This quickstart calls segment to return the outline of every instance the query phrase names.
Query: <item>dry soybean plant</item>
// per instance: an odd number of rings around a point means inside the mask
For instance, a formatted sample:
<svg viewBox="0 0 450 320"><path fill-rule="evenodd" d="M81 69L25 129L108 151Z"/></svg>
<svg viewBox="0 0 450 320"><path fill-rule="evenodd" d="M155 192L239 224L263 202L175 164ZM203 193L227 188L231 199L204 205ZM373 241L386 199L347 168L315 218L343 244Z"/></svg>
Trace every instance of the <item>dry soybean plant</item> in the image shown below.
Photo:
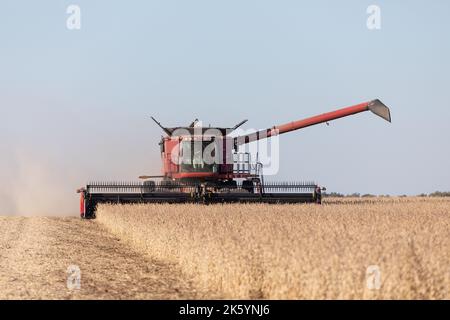
<svg viewBox="0 0 450 320"><path fill-rule="evenodd" d="M450 299L450 201L443 198L426 199L416 198L392 198L360 202L344 201L321 205L272 205L254 204L208 205L101 205L98 209L98 221L115 234L149 257L178 264L186 275L201 289L213 292L222 298L281 299ZM368 285L367 272L372 265L379 270L379 285L375 288Z"/></svg>

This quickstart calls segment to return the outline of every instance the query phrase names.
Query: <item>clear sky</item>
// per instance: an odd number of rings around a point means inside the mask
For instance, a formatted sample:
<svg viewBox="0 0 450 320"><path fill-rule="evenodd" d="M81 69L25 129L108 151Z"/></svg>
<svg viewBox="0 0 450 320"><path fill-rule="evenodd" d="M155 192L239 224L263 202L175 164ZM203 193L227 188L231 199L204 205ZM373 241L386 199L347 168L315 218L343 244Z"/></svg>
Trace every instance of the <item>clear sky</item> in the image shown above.
<svg viewBox="0 0 450 320"><path fill-rule="evenodd" d="M90 180L113 179L132 180L141 174L158 174L160 165L158 142L162 131L149 119L151 114L168 126L189 124L195 117L218 126L231 126L244 119L249 119L247 127L258 129L378 98L391 108L393 121L390 125L369 112L281 136L281 167L278 175L270 180L314 180L328 187L328 191L385 194L415 194L450 189L450 80L450 19L450 2L445 0L423 1L261 1L196 1L112 1L100 0L42 1L2 0L0 8L0 213L76 213L78 199L74 190ZM81 30L70 30L66 28L67 8L72 3L81 8ZM366 26L368 5L377 4L381 10L381 30L369 30Z"/></svg>

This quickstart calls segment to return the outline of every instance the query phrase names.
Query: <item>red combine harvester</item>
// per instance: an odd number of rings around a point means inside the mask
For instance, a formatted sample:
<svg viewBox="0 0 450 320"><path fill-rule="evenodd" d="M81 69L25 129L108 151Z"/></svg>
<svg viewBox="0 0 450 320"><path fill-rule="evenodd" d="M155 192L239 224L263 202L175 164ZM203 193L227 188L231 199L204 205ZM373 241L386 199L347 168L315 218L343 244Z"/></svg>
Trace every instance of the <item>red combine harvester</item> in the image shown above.
<svg viewBox="0 0 450 320"><path fill-rule="evenodd" d="M242 202L283 203L321 202L321 188L313 182L289 183L266 183L262 171L262 164L257 161L252 162L250 152L238 153L238 147L259 140L366 111L370 111L390 122L391 118L389 109L378 99L316 116L288 123L252 133L235 137L230 135L247 121L246 119L232 128L214 128L197 126L197 119L187 127L178 127L170 128L164 127L152 117L166 134L160 143L163 166L161 176L141 176L142 182L93 182L77 191L81 194L80 205L80 213L83 218L95 218L96 204L103 203L221 203Z"/></svg>

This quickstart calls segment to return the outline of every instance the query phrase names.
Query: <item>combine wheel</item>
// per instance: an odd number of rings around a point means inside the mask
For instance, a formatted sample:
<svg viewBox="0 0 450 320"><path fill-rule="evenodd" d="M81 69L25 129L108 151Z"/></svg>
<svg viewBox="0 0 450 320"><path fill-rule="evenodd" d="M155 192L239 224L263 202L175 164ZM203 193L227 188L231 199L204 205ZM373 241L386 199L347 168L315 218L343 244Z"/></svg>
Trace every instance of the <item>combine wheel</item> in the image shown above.
<svg viewBox="0 0 450 320"><path fill-rule="evenodd" d="M252 180L244 180L242 183L242 189L243 189L250 193L254 193L254 184Z"/></svg>
<svg viewBox="0 0 450 320"><path fill-rule="evenodd" d="M148 180L150 181L144 181L143 184L143 193L147 193L154 192L155 190L155 181Z"/></svg>

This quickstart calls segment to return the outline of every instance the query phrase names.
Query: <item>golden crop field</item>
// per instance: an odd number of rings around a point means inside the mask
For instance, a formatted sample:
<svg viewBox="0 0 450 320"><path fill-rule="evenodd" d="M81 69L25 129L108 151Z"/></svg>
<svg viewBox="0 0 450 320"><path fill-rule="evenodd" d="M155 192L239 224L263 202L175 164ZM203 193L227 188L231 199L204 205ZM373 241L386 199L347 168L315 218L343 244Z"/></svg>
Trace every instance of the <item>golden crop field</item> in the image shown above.
<svg viewBox="0 0 450 320"><path fill-rule="evenodd" d="M325 205L279 205L245 204L199 206L195 205L101 205L98 209L98 221L116 236L146 256L178 265L183 275L192 281L199 292L204 292L205 298L322 299L450 299L450 200L443 198L374 198L368 199L327 199Z"/></svg>

